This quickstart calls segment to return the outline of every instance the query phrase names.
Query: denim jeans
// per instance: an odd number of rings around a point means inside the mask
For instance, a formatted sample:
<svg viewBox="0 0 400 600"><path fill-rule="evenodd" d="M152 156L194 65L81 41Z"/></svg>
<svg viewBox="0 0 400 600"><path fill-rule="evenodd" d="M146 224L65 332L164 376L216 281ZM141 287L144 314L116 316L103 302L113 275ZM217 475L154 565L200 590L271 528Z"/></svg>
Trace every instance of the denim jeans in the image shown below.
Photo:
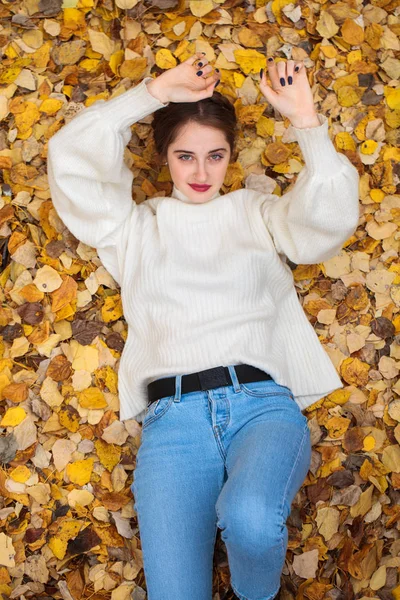
<svg viewBox="0 0 400 600"><path fill-rule="evenodd" d="M286 522L295 495L304 481L310 464L311 446L307 420L296 403L291 390L270 380L239 384L233 365L229 369L233 384L205 391L181 393L181 375L176 376L176 394L162 398L150 404L142 422L142 431L132 486L139 529L148 600L211 600L214 546L218 526L226 546L233 592L242 600L270 600L278 594L288 541Z"/></svg>

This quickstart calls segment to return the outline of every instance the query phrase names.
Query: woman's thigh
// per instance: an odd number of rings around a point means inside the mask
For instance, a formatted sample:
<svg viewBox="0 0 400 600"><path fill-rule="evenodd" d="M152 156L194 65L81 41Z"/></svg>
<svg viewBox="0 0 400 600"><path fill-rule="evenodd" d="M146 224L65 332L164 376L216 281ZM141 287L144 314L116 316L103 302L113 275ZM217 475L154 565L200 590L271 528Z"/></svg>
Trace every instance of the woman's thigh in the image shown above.
<svg viewBox="0 0 400 600"><path fill-rule="evenodd" d="M215 504L224 480L224 465L218 450L207 415L207 393L201 392L182 395L179 402L174 402L173 397L163 398L147 412L142 424L142 435L132 487L138 521L146 582L149 600L206 600L212 596L212 576L214 547L216 534L216 519Z"/></svg>

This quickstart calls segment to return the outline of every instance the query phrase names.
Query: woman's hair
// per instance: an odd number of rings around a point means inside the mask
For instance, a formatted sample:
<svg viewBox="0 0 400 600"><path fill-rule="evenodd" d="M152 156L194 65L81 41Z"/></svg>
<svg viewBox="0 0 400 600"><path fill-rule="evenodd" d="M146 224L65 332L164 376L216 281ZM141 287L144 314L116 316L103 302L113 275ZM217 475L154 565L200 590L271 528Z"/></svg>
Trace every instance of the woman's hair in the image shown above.
<svg viewBox="0 0 400 600"><path fill-rule="evenodd" d="M151 124L152 128L156 151L161 161L165 161L167 157L167 152L169 145L175 141L179 134L180 129L189 122L195 122L205 126L216 128L222 131L230 147L232 157L234 151L234 147L237 130L237 120L234 107L228 99L216 90L212 96L195 102L171 102L166 106L156 111Z"/></svg>

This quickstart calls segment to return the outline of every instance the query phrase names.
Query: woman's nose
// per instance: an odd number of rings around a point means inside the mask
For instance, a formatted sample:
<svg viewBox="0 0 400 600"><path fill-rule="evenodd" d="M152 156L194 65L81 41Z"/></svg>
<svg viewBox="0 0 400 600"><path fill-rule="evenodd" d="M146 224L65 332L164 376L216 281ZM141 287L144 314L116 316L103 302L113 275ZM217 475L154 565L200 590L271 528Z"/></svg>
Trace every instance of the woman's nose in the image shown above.
<svg viewBox="0 0 400 600"><path fill-rule="evenodd" d="M204 165L200 160L197 164L196 173L197 178L203 180L203 179L206 180L208 175L207 174L207 170L206 165Z"/></svg>

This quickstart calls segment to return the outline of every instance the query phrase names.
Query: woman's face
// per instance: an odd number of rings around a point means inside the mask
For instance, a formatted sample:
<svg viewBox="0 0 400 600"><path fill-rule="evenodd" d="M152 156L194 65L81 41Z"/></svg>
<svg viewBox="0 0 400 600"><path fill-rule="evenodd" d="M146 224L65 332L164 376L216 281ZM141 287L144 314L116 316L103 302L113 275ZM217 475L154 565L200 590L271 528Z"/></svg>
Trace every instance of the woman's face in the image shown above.
<svg viewBox="0 0 400 600"><path fill-rule="evenodd" d="M167 159L170 172L174 185L194 203L204 203L209 201L220 189L223 183L230 158L230 147L222 131L217 129L193 122L189 122L181 128L177 138L168 146ZM211 187L207 189L196 189L191 186L196 184Z"/></svg>

